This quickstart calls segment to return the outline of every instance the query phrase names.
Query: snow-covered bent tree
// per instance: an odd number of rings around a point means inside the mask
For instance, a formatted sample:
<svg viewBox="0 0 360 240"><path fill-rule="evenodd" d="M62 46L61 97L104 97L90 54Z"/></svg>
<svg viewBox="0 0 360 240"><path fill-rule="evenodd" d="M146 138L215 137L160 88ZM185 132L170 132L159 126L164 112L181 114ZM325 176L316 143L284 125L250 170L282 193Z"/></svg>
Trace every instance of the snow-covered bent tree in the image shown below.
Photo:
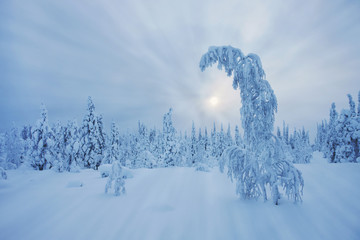
<svg viewBox="0 0 360 240"><path fill-rule="evenodd" d="M115 182L114 185L114 192L115 196L119 196L121 194L125 194L126 191L125 188L124 174L123 174L121 165L119 161L114 161L112 165L111 173L110 174L107 181L105 188L105 192L106 194L111 187L112 185L113 180Z"/></svg>
<svg viewBox="0 0 360 240"><path fill-rule="evenodd" d="M275 113L277 110L277 101L274 93L269 83L265 78L265 74L259 57L255 54L250 54L246 56L238 49L228 46L221 47L210 47L207 53L202 56L200 63L200 67L202 71L213 64L217 63L218 69L224 68L228 76L233 76L233 87L235 90L239 87L242 105L240 112L244 134L244 148L238 147L231 147L224 151L220 163L220 170L223 171L226 165L228 169L228 175L231 179L235 179L237 186L236 192L242 197L246 199L256 198L263 196L264 200L267 200L267 186L269 187L274 204L278 204L280 198L279 187L282 187L285 193L288 197L293 198L295 202L301 201L301 197L304 183L301 173L286 159L282 146L278 140L272 133L274 127Z"/></svg>

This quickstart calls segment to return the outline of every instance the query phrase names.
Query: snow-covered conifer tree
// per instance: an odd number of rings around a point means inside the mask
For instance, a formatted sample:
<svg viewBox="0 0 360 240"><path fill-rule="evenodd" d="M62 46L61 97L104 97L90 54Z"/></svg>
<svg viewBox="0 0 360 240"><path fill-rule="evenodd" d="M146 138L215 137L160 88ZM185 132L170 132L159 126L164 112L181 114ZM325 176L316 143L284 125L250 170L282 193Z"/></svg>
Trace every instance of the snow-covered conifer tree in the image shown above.
<svg viewBox="0 0 360 240"><path fill-rule="evenodd" d="M322 121L322 123L321 124L317 124L317 131L315 140L314 149L315 150L323 152L326 151L326 147L327 131L328 128L327 123L326 121Z"/></svg>
<svg viewBox="0 0 360 240"><path fill-rule="evenodd" d="M5 138L5 134L1 133L0 134L0 166L2 169L5 165L6 167L6 155Z"/></svg>
<svg viewBox="0 0 360 240"><path fill-rule="evenodd" d="M288 145L289 143L289 126L285 124L285 120L283 123L283 137L284 143Z"/></svg>
<svg viewBox="0 0 360 240"><path fill-rule="evenodd" d="M353 128L348 127L351 123L351 115L352 115L351 111L347 109L343 109L341 112L340 117L339 117L336 125L337 139L337 145L335 151L335 162L354 162L355 160L355 156L354 151L351 140L351 135Z"/></svg>
<svg viewBox="0 0 360 240"><path fill-rule="evenodd" d="M150 130L149 137L149 147L150 151L155 158L156 159L159 161L163 153L162 152L162 139L161 134L154 126L154 128Z"/></svg>
<svg viewBox="0 0 360 240"><path fill-rule="evenodd" d="M213 124L213 128L211 132L211 156L215 158L219 157L218 156L217 151L217 135L215 121Z"/></svg>
<svg viewBox="0 0 360 240"><path fill-rule="evenodd" d="M20 134L23 141L23 147L22 149L20 159L21 157L21 162L28 164L32 161L29 160L30 156L32 143L32 126L30 125L28 126L24 126L22 129L21 134Z"/></svg>
<svg viewBox="0 0 360 240"><path fill-rule="evenodd" d="M360 117L360 90L358 93L358 101L357 112L357 116Z"/></svg>
<svg viewBox="0 0 360 240"><path fill-rule="evenodd" d="M338 144L336 148L336 153L335 162L356 162L358 157L358 143L357 141L358 137L358 133L357 129L359 128L359 123L357 119L356 120L357 116L355 108L355 104L350 94L348 94L349 104L350 109L343 109L339 118L336 125L337 136L338 138Z"/></svg>
<svg viewBox="0 0 360 240"><path fill-rule="evenodd" d="M14 125L13 125L10 131L5 134L6 138L5 146L6 150L6 164L2 166L6 169L14 169L19 167L22 162L22 154L25 142L24 141L21 137L18 128Z"/></svg>
<svg viewBox="0 0 360 240"><path fill-rule="evenodd" d="M193 120L192 125L191 134L190 145L191 161L190 165L194 165L196 162L197 143L196 134L195 125Z"/></svg>
<svg viewBox="0 0 360 240"><path fill-rule="evenodd" d="M207 127L205 127L203 140L204 144L205 156L206 159L208 159L211 153L211 148L210 141L208 135Z"/></svg>
<svg viewBox="0 0 360 240"><path fill-rule="evenodd" d="M98 121L102 119L96 115L95 110L95 106L91 98L92 97L88 97L87 112L83 120L83 123L81 129L81 134L82 134L81 138L80 143L82 154L83 163L84 167L89 168L97 169L100 165L102 158L102 154L104 142L103 135L100 131L101 127L99 127L99 123Z"/></svg>
<svg viewBox="0 0 360 240"><path fill-rule="evenodd" d="M233 75L233 85L234 89L240 88L240 93L242 105L240 112L244 131L244 137L245 149L234 146L227 149L220 163L220 170L226 164L229 170L228 175L236 179L237 185L237 192L244 198L258 198L260 195L267 199L266 188L267 183L270 187L274 203L277 204L280 197L278 187L283 187L286 195L293 198L295 202L301 201L302 188L304 183L300 172L289 162L283 156L282 151L276 137L272 134L275 117L275 113L277 109L277 101L274 93L270 85L265 79L265 74L262 68L260 58L254 54L250 54L246 56L238 49L228 46L221 47L210 47L207 53L202 56L200 63L200 67L202 71L213 64L217 63L220 70L224 67L228 76Z"/></svg>
<svg viewBox="0 0 360 240"><path fill-rule="evenodd" d="M348 148L351 149L351 153L349 158L348 158L350 162L357 162L357 160L360 156L359 155L359 149L360 129L360 122L355 107L355 103L352 98L353 97L349 94L348 94L350 109L350 118L349 118L347 123L346 124L346 129L347 137L351 139L350 140L347 145L349 145Z"/></svg>
<svg viewBox="0 0 360 240"><path fill-rule="evenodd" d="M224 151L228 146L226 137L224 131L222 122L221 124L220 131L217 138L217 152L218 150L217 154L219 158L220 157Z"/></svg>
<svg viewBox="0 0 360 240"><path fill-rule="evenodd" d="M172 109L170 108L168 113L165 114L163 118L163 132L164 142L163 140L164 146L164 159L165 167L171 166L175 166L177 162L178 158L178 153L177 155L178 149L178 145L176 139L176 131L174 127L173 128L172 117Z"/></svg>
<svg viewBox="0 0 360 240"><path fill-rule="evenodd" d="M65 157L66 143L65 132L66 128L62 126L60 122L57 122L55 126L52 128L54 135L54 142L53 151L54 157L53 168L55 171L62 172L67 169L70 167L68 166L67 165L67 161L65 160L66 156Z"/></svg>
<svg viewBox="0 0 360 240"><path fill-rule="evenodd" d="M328 128L327 141L327 151L325 154L325 156L330 160L328 161L332 163L336 162L336 148L338 144L337 133L336 125L337 125L338 118L338 114L336 110L336 106L335 103L332 103L330 111L330 119Z"/></svg>
<svg viewBox="0 0 360 240"><path fill-rule="evenodd" d="M72 121L68 121L66 128L64 129L65 153L64 159L67 172L68 171L73 172L77 172L79 169L81 165L81 160L80 143L79 130L77 126L77 122L74 120Z"/></svg>
<svg viewBox="0 0 360 240"><path fill-rule="evenodd" d="M357 111L357 115L355 119L357 123L354 133L352 139L353 137L355 149L354 150L355 152L356 162L360 163L360 92L359 90L358 97L358 102Z"/></svg>
<svg viewBox="0 0 360 240"><path fill-rule="evenodd" d="M110 134L108 140L108 145L107 143L108 148L107 149L105 158L103 159L103 163L109 164L108 163L112 164L115 161L120 161L120 142L119 144L120 139L120 135L118 127L116 126L115 122L112 122L111 127Z"/></svg>
<svg viewBox="0 0 360 240"><path fill-rule="evenodd" d="M347 95L349 100L350 114L351 117L355 117L356 116L355 103L353 100L352 96L353 95L349 94Z"/></svg>
<svg viewBox="0 0 360 240"><path fill-rule="evenodd" d="M42 104L41 109L41 118L37 122L36 127L34 127L32 134L31 152L30 155L31 160L31 164L35 169L39 170L43 170L52 168L54 159L53 149L54 143L54 135L49 125L48 120L48 115L47 110L44 104Z"/></svg>
<svg viewBox="0 0 360 240"><path fill-rule="evenodd" d="M234 145L233 138L232 140L231 130L230 123L228 123L228 126L226 136L226 147L228 147Z"/></svg>
<svg viewBox="0 0 360 240"><path fill-rule="evenodd" d="M184 136L185 137L180 136L179 139L179 153L180 161L178 166L188 166L189 164L188 160L192 158L191 157L189 145L189 140L187 135L187 131L185 131Z"/></svg>
<svg viewBox="0 0 360 240"><path fill-rule="evenodd" d="M281 132L279 127L277 127L277 136L279 139L283 139L282 138Z"/></svg>
<svg viewBox="0 0 360 240"><path fill-rule="evenodd" d="M243 147L243 141L240 134L238 125L236 125L235 128L235 145L241 147Z"/></svg>
<svg viewBox="0 0 360 240"><path fill-rule="evenodd" d="M96 116L97 120L98 136L98 151L101 156L104 157L106 149L106 134L104 130L103 123L103 118L101 114Z"/></svg>
<svg viewBox="0 0 360 240"><path fill-rule="evenodd" d="M141 167L143 163L141 162L140 161L140 144L139 137L138 133L132 133L128 135L129 139L129 147L130 151L129 153L130 167L133 168L139 168Z"/></svg>
<svg viewBox="0 0 360 240"><path fill-rule="evenodd" d="M198 136L196 144L196 152L195 157L197 165L198 164L203 162L203 158L205 153L204 149L204 145L202 133L201 128L199 128L198 132Z"/></svg>
<svg viewBox="0 0 360 240"><path fill-rule="evenodd" d="M309 140L309 135L307 131L306 133L304 127L302 131L296 131L296 129L291 137L291 140L292 138L291 145L293 158L293 162L296 163L310 163L310 161L312 157L312 149Z"/></svg>

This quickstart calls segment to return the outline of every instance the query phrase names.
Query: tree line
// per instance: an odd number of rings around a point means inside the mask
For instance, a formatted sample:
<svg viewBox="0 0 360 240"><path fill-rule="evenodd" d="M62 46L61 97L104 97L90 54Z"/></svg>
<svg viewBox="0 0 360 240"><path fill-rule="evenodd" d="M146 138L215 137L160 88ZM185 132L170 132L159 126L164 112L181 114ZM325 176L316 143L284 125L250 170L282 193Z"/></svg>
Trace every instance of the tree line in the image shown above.
<svg viewBox="0 0 360 240"><path fill-rule="evenodd" d="M19 129L14 126L10 131L0 135L0 166L6 169L15 169L22 164L26 164L37 170L53 169L60 172L65 171L77 171L82 168L98 169L101 164L110 164L118 160L122 166L134 168L147 167L145 168L180 166L197 166L202 165L213 166L218 164L218 160L226 148L233 146L244 146L243 138L237 125L232 133L230 123L225 131L223 124L217 130L215 122L210 131L205 127L196 129L194 121L190 133L178 131L174 127L172 119L172 108L163 117L163 129L149 128L143 123L139 121L136 131L121 133L116 123L112 122L110 132L105 132L102 115L97 114L93 100L89 96L87 104L87 109L80 128L75 120L62 124L60 122L50 125L48 118L48 113L45 105L41 105L41 113L40 117L34 126L28 125ZM297 134L292 135L291 141L287 141L286 133L281 134L278 130L278 137L283 138L292 162L309 162L296 155L304 146L300 144L296 145ZM307 134L304 141L309 144Z"/></svg>

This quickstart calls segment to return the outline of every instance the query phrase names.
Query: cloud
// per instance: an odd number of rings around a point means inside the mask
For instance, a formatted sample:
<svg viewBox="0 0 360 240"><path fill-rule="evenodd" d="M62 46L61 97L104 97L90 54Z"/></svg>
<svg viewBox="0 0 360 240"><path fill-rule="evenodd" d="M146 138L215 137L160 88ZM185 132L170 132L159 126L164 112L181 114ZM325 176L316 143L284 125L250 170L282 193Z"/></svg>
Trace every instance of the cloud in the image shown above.
<svg viewBox="0 0 360 240"><path fill-rule="evenodd" d="M269 81L278 97L279 112L276 118L280 125L284 120L297 128L304 126L314 132L317 123L328 115L328 109L332 101L336 101L340 108L347 106L346 93L357 94L360 48L358 40L360 35L360 4L356 1L251 1L166 1L159 0L145 1L49 1L41 0L33 1L2 1L0 8L0 60L2 79L0 83L0 113L2 117L0 123L3 129L10 127L12 120L19 124L34 123L39 114L40 102L46 102L51 120L81 119L85 111L87 96L92 95L98 111L102 113L106 124L113 120L119 123L124 128L136 126L138 119L152 125L161 126L162 116L170 107L174 107L174 121L178 128L190 128L193 119L197 126L204 125L211 126L214 121L240 125L239 112L240 104L239 93L231 89L231 80L214 68L201 73L198 67L200 58L210 45L232 45L241 49L246 54L253 52L260 56ZM217 112L205 106L204 101L214 94L218 94L223 104Z"/></svg>

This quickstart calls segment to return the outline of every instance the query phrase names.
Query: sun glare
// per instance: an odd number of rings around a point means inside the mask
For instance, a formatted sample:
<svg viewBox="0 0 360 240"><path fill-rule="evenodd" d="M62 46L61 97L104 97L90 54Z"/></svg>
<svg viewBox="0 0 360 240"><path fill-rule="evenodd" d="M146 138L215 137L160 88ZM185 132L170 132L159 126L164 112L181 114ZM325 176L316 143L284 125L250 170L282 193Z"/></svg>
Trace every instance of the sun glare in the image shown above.
<svg viewBox="0 0 360 240"><path fill-rule="evenodd" d="M214 96L210 98L209 101L210 105L213 107L217 106L219 102L219 99L216 97Z"/></svg>

